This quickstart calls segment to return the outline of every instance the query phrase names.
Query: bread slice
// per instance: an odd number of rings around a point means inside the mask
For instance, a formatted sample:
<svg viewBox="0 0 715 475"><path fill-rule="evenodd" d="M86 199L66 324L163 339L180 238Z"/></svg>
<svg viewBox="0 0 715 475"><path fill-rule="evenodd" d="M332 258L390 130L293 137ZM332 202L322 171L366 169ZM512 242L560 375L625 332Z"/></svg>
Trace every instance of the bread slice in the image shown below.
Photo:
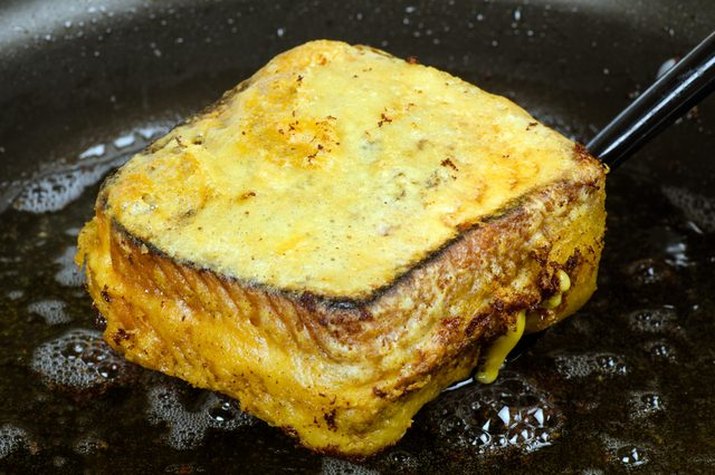
<svg viewBox="0 0 715 475"><path fill-rule="evenodd" d="M479 362L480 350L494 344L504 354L519 337L519 328L543 329L579 308L593 292L604 230L605 168L582 148L538 122L516 105L439 70L395 58L379 50L330 41L313 41L281 54L203 113L169 133L106 180L97 199L95 218L81 232L77 260L86 266L89 292L107 321L106 340L134 362L238 398L243 409L284 430L315 451L356 457L369 455L401 439L418 409L449 384L468 376ZM480 377L488 382L501 362L497 357Z"/></svg>

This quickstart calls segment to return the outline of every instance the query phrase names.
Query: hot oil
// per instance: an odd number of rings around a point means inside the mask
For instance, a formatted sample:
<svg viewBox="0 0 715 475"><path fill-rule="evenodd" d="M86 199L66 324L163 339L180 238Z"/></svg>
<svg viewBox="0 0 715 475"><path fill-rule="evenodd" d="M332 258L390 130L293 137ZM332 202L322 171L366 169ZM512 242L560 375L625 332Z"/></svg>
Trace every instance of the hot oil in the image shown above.
<svg viewBox="0 0 715 475"><path fill-rule="evenodd" d="M314 455L298 448L280 432L243 413L236 402L125 362L102 341L91 302L81 285L83 277L72 263L78 230L91 216L98 178L144 145L137 131L86 151L83 175L61 170L59 181L49 172L41 176L41 186L27 182L11 208L0 215L0 311L3 321L0 337L0 400L0 467L14 471L48 470L68 472L107 470L107 460L121 461L123 471L212 472L235 466L270 472L287 468L310 473L470 473L481 470L561 472L565 469L582 472L625 470L671 471L684 467L705 472L715 458L715 450L709 445L714 421L715 353L711 349L715 252L713 203L706 197L659 183L627 168L610 174L608 189L608 233L596 295L576 316L549 330L491 386L466 384L441 396L422 410L402 442L363 465Z"/></svg>

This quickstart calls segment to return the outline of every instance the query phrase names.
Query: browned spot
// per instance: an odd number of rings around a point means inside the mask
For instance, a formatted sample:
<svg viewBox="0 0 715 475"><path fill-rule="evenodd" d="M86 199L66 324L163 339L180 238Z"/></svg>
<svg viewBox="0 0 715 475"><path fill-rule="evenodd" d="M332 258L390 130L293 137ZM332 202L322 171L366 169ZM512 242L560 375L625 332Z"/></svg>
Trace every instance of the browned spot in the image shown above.
<svg viewBox="0 0 715 475"><path fill-rule="evenodd" d="M461 325L461 317L452 317L450 318L445 318L441 320L441 327L438 331L438 338L440 342L444 345L448 345L457 338L459 338L459 332Z"/></svg>
<svg viewBox="0 0 715 475"><path fill-rule="evenodd" d="M332 409L329 413L325 413L324 412L323 417L327 424L329 430L333 431L337 431L337 427L335 419L336 417L336 409Z"/></svg>
<svg viewBox="0 0 715 475"><path fill-rule="evenodd" d="M107 285L105 285L100 293L103 300L107 303L111 303L112 301L111 295L109 294Z"/></svg>
<svg viewBox="0 0 715 475"><path fill-rule="evenodd" d="M527 132L528 131L532 128L538 125L538 122L529 122L526 128Z"/></svg>
<svg viewBox="0 0 715 475"><path fill-rule="evenodd" d="M499 298L496 298L492 304L491 306L495 312L501 313L504 312L505 308L506 305L504 301Z"/></svg>
<svg viewBox="0 0 715 475"><path fill-rule="evenodd" d="M574 148L574 155L576 160L581 161L588 161L600 164L603 168L607 170L608 168L604 163L597 159L587 150L585 146L579 143L575 143Z"/></svg>
<svg viewBox="0 0 715 475"><path fill-rule="evenodd" d="M246 200L252 197L254 197L256 196L256 192L254 191L247 191L240 195L239 198L240 201Z"/></svg>
<svg viewBox="0 0 715 475"><path fill-rule="evenodd" d="M97 204L97 209L100 210L105 210L106 212L108 205L108 197L107 193L103 192L102 192L98 195ZM102 185L103 190L104 186L109 183L109 176L104 182Z"/></svg>
<svg viewBox="0 0 715 475"><path fill-rule="evenodd" d="M388 117L384 112L382 113L381 114L381 119L382 120L378 121L378 127L383 127L381 126L385 123L390 123L392 122L392 118Z"/></svg>
<svg viewBox="0 0 715 475"><path fill-rule="evenodd" d="M129 340L131 335L124 330L123 328L119 328L114 334L112 337L113 342L118 346L120 345L122 341L124 341Z"/></svg>
<svg viewBox="0 0 715 475"><path fill-rule="evenodd" d="M450 158L447 158L443 160L442 159L441 166L446 167L448 167L454 170L455 171L459 171L457 167L452 161Z"/></svg>
<svg viewBox="0 0 715 475"><path fill-rule="evenodd" d="M444 318L441 322L442 326L450 331L454 331L459 329L460 325L461 319L460 317L453 317L449 318Z"/></svg>
<svg viewBox="0 0 715 475"><path fill-rule="evenodd" d="M529 308L532 303L532 299L527 294L514 295L508 302L497 297L487 309L477 313L472 317L465 330L466 337L477 337L486 339L490 330L495 336L504 333L509 322L513 323L516 312ZM498 331L493 332L494 328Z"/></svg>
<svg viewBox="0 0 715 475"><path fill-rule="evenodd" d="M544 245L530 251L529 254L532 259L538 263L542 267L546 265L548 258L550 246Z"/></svg>
<svg viewBox="0 0 715 475"><path fill-rule="evenodd" d="M512 322L512 327L515 321L517 312L524 310L530 307L532 303L532 299L528 295L524 294L518 294L509 305L507 310L509 318Z"/></svg>
<svg viewBox="0 0 715 475"><path fill-rule="evenodd" d="M190 209L188 210L187 210L181 214L180 219L187 219L195 215L196 215L197 211L196 209Z"/></svg>
<svg viewBox="0 0 715 475"><path fill-rule="evenodd" d="M309 292L305 292L301 294L299 301L302 307L306 309L308 312L313 313L317 310L317 300L316 296Z"/></svg>
<svg viewBox="0 0 715 475"><path fill-rule="evenodd" d="M576 249L574 253L568 258L563 267L564 271L568 274L572 274L573 272L578 266L581 263L582 257L580 249Z"/></svg>
<svg viewBox="0 0 715 475"><path fill-rule="evenodd" d="M359 321L363 322L364 321L369 321L373 320L373 316L371 312L364 306L360 306L359 308L358 306L359 317Z"/></svg>
<svg viewBox="0 0 715 475"><path fill-rule="evenodd" d="M375 385L372 389L373 394L377 397L383 399L386 397L387 397L388 393L382 390L376 386Z"/></svg>
<svg viewBox="0 0 715 475"><path fill-rule="evenodd" d="M474 227L475 223L471 222L463 222L456 225L457 229L460 234L468 231Z"/></svg>
<svg viewBox="0 0 715 475"><path fill-rule="evenodd" d="M538 285L542 298L550 297L556 294L560 288L560 284L557 271L563 266L555 262L548 262L544 267L543 265L538 278Z"/></svg>
<svg viewBox="0 0 715 475"><path fill-rule="evenodd" d="M409 56L406 58L406 62L410 64L419 64L419 63L418 59L414 56Z"/></svg>

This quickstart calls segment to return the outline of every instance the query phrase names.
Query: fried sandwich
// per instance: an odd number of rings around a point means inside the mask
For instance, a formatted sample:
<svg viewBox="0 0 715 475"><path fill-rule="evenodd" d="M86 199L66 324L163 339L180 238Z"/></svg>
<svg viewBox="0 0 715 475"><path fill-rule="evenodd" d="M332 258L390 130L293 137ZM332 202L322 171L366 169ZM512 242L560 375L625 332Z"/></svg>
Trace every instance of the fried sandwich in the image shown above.
<svg viewBox="0 0 715 475"><path fill-rule="evenodd" d="M174 129L105 180L96 202L96 215L80 232L77 262L86 267L88 290L106 322L105 339L131 361L236 398L242 409L280 428L316 452L355 457L368 456L400 440L417 411L450 384L468 377L476 367L479 380L492 381L503 358L523 333L543 329L581 308L594 290L604 231L605 168L579 145L543 125L509 100L490 94L447 73L370 48L331 41L311 41L279 55L205 111Z"/></svg>

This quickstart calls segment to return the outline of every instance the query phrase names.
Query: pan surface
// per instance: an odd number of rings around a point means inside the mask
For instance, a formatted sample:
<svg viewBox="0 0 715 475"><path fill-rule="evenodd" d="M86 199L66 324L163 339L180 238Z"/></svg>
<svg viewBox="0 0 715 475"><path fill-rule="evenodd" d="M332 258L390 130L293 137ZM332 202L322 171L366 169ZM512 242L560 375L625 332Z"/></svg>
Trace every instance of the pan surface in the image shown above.
<svg viewBox="0 0 715 475"><path fill-rule="evenodd" d="M541 120L583 143L657 77L657 72L704 38L715 24L715 6L709 1L438 1L390 2L190 1L141 2L116 0L63 2L6 0L0 4L0 402L0 473L193 473L197 472L404 473L544 472L591 473L622 471L710 473L715 462L715 348L715 272L715 102L711 97L608 178L608 237L596 295L578 314L552 329L489 386L467 384L443 394L420 412L400 444L361 464L313 455L273 428L242 413L236 402L125 363L100 341L101 324L72 263L77 231L90 216L100 178L168 129L220 96L279 52L310 39L327 38L369 44L451 72L489 91L509 96Z"/></svg>

